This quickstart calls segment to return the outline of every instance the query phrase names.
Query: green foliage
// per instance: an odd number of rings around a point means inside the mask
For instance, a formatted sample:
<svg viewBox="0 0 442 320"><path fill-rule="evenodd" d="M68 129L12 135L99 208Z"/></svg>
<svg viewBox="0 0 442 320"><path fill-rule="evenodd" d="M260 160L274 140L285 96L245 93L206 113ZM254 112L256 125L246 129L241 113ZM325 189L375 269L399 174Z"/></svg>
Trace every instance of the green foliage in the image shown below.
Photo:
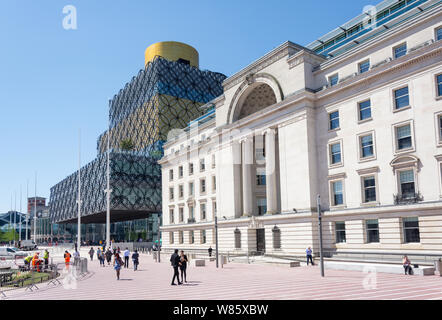
<svg viewBox="0 0 442 320"><path fill-rule="evenodd" d="M132 140L130 139L124 139L120 141L120 149L126 151L131 151L135 149L135 146Z"/></svg>
<svg viewBox="0 0 442 320"><path fill-rule="evenodd" d="M12 229L8 230L6 230L4 231L0 230L0 241L5 242L13 241L15 235L15 240L18 240L19 238L18 232L14 232L14 230Z"/></svg>

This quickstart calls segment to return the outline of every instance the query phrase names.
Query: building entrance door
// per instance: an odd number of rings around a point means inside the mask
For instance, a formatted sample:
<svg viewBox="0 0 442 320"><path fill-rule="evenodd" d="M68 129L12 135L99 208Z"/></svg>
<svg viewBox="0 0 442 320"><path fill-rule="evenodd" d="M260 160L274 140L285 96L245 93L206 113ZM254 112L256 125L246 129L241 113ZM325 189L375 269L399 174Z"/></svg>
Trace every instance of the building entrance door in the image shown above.
<svg viewBox="0 0 442 320"><path fill-rule="evenodd" d="M264 254L265 252L265 229L258 229L256 230L257 248L257 253L260 254Z"/></svg>

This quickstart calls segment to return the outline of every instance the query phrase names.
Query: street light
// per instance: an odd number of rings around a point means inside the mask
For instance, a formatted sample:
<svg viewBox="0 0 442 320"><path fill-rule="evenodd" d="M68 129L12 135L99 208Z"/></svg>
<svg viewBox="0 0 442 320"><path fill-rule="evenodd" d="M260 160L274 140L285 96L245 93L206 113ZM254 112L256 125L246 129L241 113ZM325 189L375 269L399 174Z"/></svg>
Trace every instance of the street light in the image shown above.
<svg viewBox="0 0 442 320"><path fill-rule="evenodd" d="M323 251L323 244L322 225L322 218L320 200L320 195L318 195L317 198L317 205L318 215L319 235L319 242L320 260L320 264L321 276L324 277L324 270Z"/></svg>
<svg viewBox="0 0 442 320"><path fill-rule="evenodd" d="M161 246L160 239L160 229L161 219L159 215L158 217L158 263L160 263L161 262L160 257Z"/></svg>

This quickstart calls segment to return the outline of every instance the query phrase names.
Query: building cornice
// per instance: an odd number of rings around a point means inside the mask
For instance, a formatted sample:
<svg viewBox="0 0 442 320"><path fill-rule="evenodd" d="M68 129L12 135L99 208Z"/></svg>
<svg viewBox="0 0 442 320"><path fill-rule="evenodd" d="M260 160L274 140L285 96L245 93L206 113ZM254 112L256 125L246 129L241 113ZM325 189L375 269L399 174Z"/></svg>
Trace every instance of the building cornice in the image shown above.
<svg viewBox="0 0 442 320"><path fill-rule="evenodd" d="M310 50L301 46L290 41L287 41L271 51L238 72L224 80L223 85L225 92L234 86L243 82L248 75L257 73L263 69L287 56L290 56L299 51L304 50Z"/></svg>

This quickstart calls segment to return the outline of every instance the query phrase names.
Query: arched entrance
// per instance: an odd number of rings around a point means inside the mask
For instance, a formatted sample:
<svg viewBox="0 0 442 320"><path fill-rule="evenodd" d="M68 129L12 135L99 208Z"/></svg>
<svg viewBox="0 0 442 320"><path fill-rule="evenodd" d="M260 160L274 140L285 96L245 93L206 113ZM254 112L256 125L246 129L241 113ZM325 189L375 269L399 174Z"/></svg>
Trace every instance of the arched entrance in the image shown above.
<svg viewBox="0 0 442 320"><path fill-rule="evenodd" d="M273 90L268 84L264 83L260 83L255 85L253 89L251 89L249 94L247 94L242 103L240 101L233 114L232 122L242 119L267 107L276 103L277 103L276 95Z"/></svg>

